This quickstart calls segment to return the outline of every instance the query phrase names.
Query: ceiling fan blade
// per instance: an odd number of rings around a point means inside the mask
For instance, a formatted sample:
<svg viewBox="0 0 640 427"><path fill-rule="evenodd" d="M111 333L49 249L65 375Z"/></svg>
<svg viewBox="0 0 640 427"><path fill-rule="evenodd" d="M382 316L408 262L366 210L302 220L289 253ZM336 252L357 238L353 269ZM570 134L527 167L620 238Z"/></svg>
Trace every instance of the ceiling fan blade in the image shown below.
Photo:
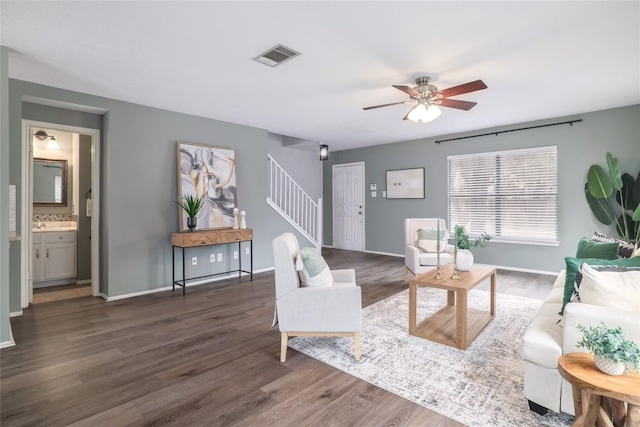
<svg viewBox="0 0 640 427"><path fill-rule="evenodd" d="M453 108L467 111L474 107L478 103L474 102L471 102L459 100L447 99L441 99L437 105L444 107Z"/></svg>
<svg viewBox="0 0 640 427"><path fill-rule="evenodd" d="M407 86L401 85L391 85L395 88L404 92L410 96L413 97L417 97L419 94L412 88Z"/></svg>
<svg viewBox="0 0 640 427"><path fill-rule="evenodd" d="M363 107L363 110L368 110L373 109L390 106L395 105L403 104L412 102L414 101L400 101L402 102L397 102L379 105L367 107Z"/></svg>
<svg viewBox="0 0 640 427"><path fill-rule="evenodd" d="M443 97L449 97L480 90L487 88L486 84L481 80L475 80L477 81L470 82L435 92L435 94L439 94Z"/></svg>

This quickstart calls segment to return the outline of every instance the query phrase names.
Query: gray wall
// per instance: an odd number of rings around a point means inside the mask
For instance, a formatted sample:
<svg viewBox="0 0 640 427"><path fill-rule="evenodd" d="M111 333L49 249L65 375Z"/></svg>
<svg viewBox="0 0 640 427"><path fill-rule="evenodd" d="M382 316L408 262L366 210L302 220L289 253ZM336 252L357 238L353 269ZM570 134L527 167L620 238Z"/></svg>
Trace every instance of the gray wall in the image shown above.
<svg viewBox="0 0 640 427"><path fill-rule="evenodd" d="M416 140L357 149L333 152L324 169L325 245L332 245L331 165L360 161L365 162L365 185L378 184L378 198L371 198L367 190L365 202L366 221L365 238L366 250L400 254L404 253L404 217L447 217L447 156L451 155L553 145L558 146L559 192L559 246L541 246L492 242L487 248L473 250L477 262L510 267L547 271L559 271L563 266L563 257L574 255L579 237L588 236L597 230L616 235L612 229L599 223L592 215L582 192L589 166L595 163L605 166L605 153L610 150L620 161L621 170L636 176L640 168L640 105L582 114L572 117L528 123L443 137ZM388 200L380 197L385 185L386 169L425 167L425 199L409 200ZM435 144L435 140L567 120L582 118L583 123L549 127Z"/></svg>
<svg viewBox="0 0 640 427"><path fill-rule="evenodd" d="M10 322L10 307L9 244L9 186L10 182L9 175L9 89L8 66L8 48L0 45L0 202L0 325L0 343L11 341Z"/></svg>
<svg viewBox="0 0 640 427"><path fill-rule="evenodd" d="M323 167L318 155L318 151L313 151L297 148L282 146L283 136L278 134L268 133L268 139L269 143L268 147L269 153L280 165L303 189L311 197L316 200L322 197L322 185Z"/></svg>
<svg viewBox="0 0 640 427"><path fill-rule="evenodd" d="M247 224L254 229L254 269L272 267L271 242L274 237L291 228L266 203L268 137L264 130L203 118L45 86L11 79L10 84L10 109L11 183L20 185L21 121L24 116L22 97L29 96L105 109L107 113L103 117L101 177L102 189L101 224L101 288L109 297L155 289L171 285L172 253L169 235L178 228L178 208L173 202L176 198L176 141L184 141L230 147L236 150L239 208L247 211ZM194 268L187 266L188 277L229 268L233 246L222 248L201 248L188 251L188 257L199 256L199 265ZM12 309L19 309L19 247L10 249L18 255L11 258L11 297ZM57 123L69 119L64 111L46 112L34 119ZM213 251L224 253L224 262L210 265L208 254ZM96 123L63 123L95 128ZM85 113L77 113L75 120L81 119Z"/></svg>
<svg viewBox="0 0 640 427"><path fill-rule="evenodd" d="M78 159L80 164L73 167L79 167L79 175L78 190L79 198L78 202L77 243L77 281L91 280L91 218L86 216L86 208L87 200L85 196L91 188L91 136L81 134L79 137L79 154Z"/></svg>

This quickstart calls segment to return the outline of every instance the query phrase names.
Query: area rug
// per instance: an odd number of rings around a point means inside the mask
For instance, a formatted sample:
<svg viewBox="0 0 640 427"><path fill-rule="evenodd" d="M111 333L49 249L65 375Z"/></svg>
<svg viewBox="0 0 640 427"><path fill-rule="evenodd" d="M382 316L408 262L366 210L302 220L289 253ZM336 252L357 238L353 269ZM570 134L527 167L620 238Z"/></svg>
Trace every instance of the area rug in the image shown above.
<svg viewBox="0 0 640 427"><path fill-rule="evenodd" d="M289 340L289 347L372 384L466 425L506 427L521 426L569 426L573 416L551 412L542 417L530 411L523 390L523 360L521 356L521 339L526 328L542 303L538 300L500 294L496 294L496 316L474 342L464 351L408 335L408 291L404 291L368 307L363 310L363 329L361 335L361 359L356 363L353 357L353 340L345 338L321 338L301 337ZM418 320L422 319L446 305L446 292L421 287L418 291ZM487 291L473 289L468 296L468 306L488 310L489 296Z"/></svg>

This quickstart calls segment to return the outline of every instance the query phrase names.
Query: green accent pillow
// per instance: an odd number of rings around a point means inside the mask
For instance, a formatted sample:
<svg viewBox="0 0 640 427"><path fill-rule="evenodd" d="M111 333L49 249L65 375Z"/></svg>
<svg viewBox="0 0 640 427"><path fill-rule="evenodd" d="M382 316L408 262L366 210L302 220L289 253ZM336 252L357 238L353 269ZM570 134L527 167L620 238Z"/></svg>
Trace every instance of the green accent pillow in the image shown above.
<svg viewBox="0 0 640 427"><path fill-rule="evenodd" d="M589 258L583 258L565 257L566 269L566 276L564 288L564 293L562 307L560 313L558 314L563 315L565 306L569 303L574 289L575 278L580 266L583 262L589 265L613 265L623 267L640 267L640 257L637 257L628 259L624 258L620 259L612 260Z"/></svg>
<svg viewBox="0 0 640 427"><path fill-rule="evenodd" d="M420 228L418 231L418 240L437 240L437 228ZM443 233L442 229L441 232L441 238L443 234Z"/></svg>
<svg viewBox="0 0 640 427"><path fill-rule="evenodd" d="M577 247L576 258L591 258L611 260L618 259L618 250L619 244L616 242L597 242L583 237L579 242Z"/></svg>
<svg viewBox="0 0 640 427"><path fill-rule="evenodd" d="M309 287L328 287L333 285L333 278L330 270L324 258L314 249L309 247L304 247L299 253L303 266L299 273L300 278L304 286Z"/></svg>

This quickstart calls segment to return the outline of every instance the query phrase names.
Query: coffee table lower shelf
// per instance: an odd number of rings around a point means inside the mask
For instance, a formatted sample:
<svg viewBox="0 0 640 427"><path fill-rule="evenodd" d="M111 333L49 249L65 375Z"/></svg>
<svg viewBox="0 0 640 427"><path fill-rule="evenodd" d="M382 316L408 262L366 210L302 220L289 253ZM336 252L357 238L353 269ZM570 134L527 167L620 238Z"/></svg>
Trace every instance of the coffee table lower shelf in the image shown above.
<svg viewBox="0 0 640 427"><path fill-rule="evenodd" d="M409 330L409 334L418 337L454 347L460 347L456 341L457 332L456 325L461 323L456 321L456 307L447 305ZM486 311L472 308L467 308L466 319L466 340L468 344L474 341L492 320L495 316Z"/></svg>

